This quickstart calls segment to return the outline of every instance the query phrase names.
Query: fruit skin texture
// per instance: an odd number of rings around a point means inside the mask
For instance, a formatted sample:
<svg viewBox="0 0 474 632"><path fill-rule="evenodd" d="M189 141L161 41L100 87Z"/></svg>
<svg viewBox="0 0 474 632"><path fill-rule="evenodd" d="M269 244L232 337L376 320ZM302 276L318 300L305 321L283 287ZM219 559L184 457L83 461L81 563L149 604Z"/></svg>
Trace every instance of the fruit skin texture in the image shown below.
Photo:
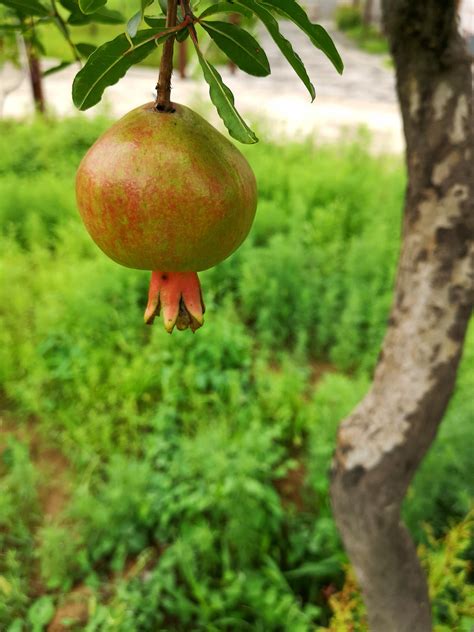
<svg viewBox="0 0 474 632"><path fill-rule="evenodd" d="M251 228L257 204L257 189L254 175L245 158L235 146L199 115L183 105L173 104L174 113L158 112L151 102L133 110L117 122L97 140L84 157L77 172L76 189L78 208L88 232L99 247L113 260L127 267L170 272L200 271L212 267L230 255L243 241Z"/></svg>

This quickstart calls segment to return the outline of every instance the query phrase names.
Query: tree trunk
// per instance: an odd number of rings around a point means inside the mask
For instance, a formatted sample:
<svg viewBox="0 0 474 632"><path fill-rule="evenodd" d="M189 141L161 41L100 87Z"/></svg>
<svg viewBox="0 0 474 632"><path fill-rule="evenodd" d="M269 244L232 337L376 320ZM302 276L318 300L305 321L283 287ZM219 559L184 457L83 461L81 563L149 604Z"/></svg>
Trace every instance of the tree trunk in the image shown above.
<svg viewBox="0 0 474 632"><path fill-rule="evenodd" d="M474 227L472 154L473 143L470 63L457 28L455 0L418 2L410 0L383 0L384 22L396 68L398 93L404 125L408 176L403 227L403 238L394 298L387 331L371 388L365 398L341 425L333 465L331 491L335 518L364 595L371 630L375 632L432 632L431 614L426 580L417 558L414 544L401 520L401 505L408 486L423 457L433 440L453 390L465 334L474 299Z"/></svg>
<svg viewBox="0 0 474 632"><path fill-rule="evenodd" d="M40 64L39 60L33 45L29 40L25 39L25 48L28 61L30 81L35 108L38 112L43 113L45 112L45 102Z"/></svg>
<svg viewBox="0 0 474 632"><path fill-rule="evenodd" d="M372 22L373 4L373 0L365 0L364 9L362 17L362 21L365 28L366 27L370 26Z"/></svg>

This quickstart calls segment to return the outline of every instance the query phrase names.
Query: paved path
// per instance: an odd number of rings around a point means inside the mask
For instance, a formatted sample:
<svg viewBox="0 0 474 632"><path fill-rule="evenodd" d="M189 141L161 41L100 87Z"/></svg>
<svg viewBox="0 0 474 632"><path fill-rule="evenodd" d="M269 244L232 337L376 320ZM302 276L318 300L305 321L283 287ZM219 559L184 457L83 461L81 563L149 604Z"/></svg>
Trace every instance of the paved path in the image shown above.
<svg viewBox="0 0 474 632"><path fill-rule="evenodd" d="M265 31L261 32L259 38L269 58L272 69L271 77L255 78L239 72L232 76L226 67L221 69L224 80L234 93L238 109L251 122L256 122L262 136L278 137L284 134L294 138L310 135L323 140L332 140L361 126L367 127L372 133L375 151L403 151L403 138L394 85L394 73L387 63L387 57L367 54L357 49L342 35L327 27L337 41L337 45L345 64L344 74L340 77L330 63L319 51L315 50L305 36L292 23L282 23L281 28L303 60L316 88L317 98L312 104L307 91ZM104 101L88 113L107 110L112 116L119 116L141 103L152 99L157 72L148 68L140 67L131 69L125 78L107 90ZM209 102L207 87L199 75L198 69L189 67L190 79L182 80L175 76L173 82L173 99L204 111L216 123L217 118ZM61 115L75 111L70 96L70 87L76 68L71 67L44 79L48 104ZM8 116L21 116L31 111L31 100L28 83L25 77L19 89L6 98L4 114Z"/></svg>

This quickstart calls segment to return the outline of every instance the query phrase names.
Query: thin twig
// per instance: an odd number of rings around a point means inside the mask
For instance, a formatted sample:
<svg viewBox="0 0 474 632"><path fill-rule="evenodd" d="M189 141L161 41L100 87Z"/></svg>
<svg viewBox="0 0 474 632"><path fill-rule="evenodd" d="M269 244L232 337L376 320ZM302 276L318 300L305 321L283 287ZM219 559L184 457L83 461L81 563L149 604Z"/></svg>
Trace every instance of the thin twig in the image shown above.
<svg viewBox="0 0 474 632"><path fill-rule="evenodd" d="M173 35L164 42L158 81L156 88L157 90L156 109L167 112L173 111L170 100L171 88L171 79L173 68L173 53L175 36ZM175 27L177 19L177 0L168 0L167 22L166 23L167 27Z"/></svg>
<svg viewBox="0 0 474 632"><path fill-rule="evenodd" d="M72 40L70 36L69 30L63 18L59 12L55 0L51 0L51 4L54 12L55 23L58 28L63 35L70 47L74 57L77 62L82 66L82 62L79 54L75 45Z"/></svg>

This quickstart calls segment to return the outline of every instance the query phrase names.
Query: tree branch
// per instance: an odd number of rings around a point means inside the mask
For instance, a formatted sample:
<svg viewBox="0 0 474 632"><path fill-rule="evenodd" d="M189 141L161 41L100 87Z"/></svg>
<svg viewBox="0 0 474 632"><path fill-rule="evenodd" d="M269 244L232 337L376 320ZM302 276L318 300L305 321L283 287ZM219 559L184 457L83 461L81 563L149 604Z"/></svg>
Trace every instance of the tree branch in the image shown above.
<svg viewBox="0 0 474 632"><path fill-rule="evenodd" d="M61 15L57 9L56 0L51 0L51 3L54 15L54 20L56 25L68 44L70 48L74 58L80 65L82 68L82 61L75 45L70 36L70 33L66 23Z"/></svg>

